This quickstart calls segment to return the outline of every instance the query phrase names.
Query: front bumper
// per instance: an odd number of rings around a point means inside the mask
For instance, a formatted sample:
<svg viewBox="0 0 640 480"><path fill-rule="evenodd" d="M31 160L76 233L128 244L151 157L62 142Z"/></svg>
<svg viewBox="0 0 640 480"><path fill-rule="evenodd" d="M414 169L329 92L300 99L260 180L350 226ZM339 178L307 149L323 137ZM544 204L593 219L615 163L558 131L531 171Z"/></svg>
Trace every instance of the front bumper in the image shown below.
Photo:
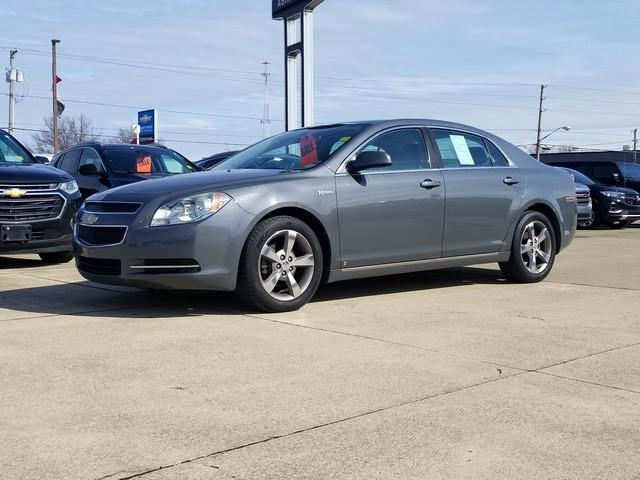
<svg viewBox="0 0 640 480"><path fill-rule="evenodd" d="M78 269L83 277L97 283L156 289L201 290L231 291L235 289L238 265L241 254L246 231L249 227L252 217L234 203L230 203L214 215L197 223L160 227L149 227L144 214L128 220L126 234L122 242L116 245L100 246L86 244L78 235L78 225L74 231L74 252ZM103 215L104 221L95 228L111 225L123 225L123 217Z"/></svg>
<svg viewBox="0 0 640 480"><path fill-rule="evenodd" d="M28 224L32 226L32 240L25 242L0 242L0 255L9 254L45 253L71 251L73 247L72 224L78 205L78 201L74 200L68 200L60 217L56 219L34 222L33 223L25 222L22 224ZM12 225L20 225L21 223L12 223Z"/></svg>

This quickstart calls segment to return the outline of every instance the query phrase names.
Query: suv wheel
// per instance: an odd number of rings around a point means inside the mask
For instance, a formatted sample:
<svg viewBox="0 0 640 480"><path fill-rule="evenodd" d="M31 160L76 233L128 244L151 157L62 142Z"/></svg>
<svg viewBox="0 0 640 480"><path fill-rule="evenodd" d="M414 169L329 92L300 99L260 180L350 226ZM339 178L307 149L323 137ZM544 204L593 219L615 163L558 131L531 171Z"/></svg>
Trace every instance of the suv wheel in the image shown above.
<svg viewBox="0 0 640 480"><path fill-rule="evenodd" d="M514 282L523 283L532 283L541 281L549 274L555 260L556 242L554 231L548 218L540 212L527 212L520 220L515 231L511 249L511 256L509 262L500 262L500 268L507 279Z"/></svg>
<svg viewBox="0 0 640 480"><path fill-rule="evenodd" d="M54 252L40 253L39 255L42 261L47 264L55 264L66 263L72 260L73 256L72 252L68 251L62 252Z"/></svg>
<svg viewBox="0 0 640 480"><path fill-rule="evenodd" d="M261 221L252 231L247 240L240 263L237 293L243 301L260 310L268 312L281 312L299 309L311 299L319 286L323 271L323 257L320 243L313 230L306 224L297 218L286 216L278 216Z"/></svg>

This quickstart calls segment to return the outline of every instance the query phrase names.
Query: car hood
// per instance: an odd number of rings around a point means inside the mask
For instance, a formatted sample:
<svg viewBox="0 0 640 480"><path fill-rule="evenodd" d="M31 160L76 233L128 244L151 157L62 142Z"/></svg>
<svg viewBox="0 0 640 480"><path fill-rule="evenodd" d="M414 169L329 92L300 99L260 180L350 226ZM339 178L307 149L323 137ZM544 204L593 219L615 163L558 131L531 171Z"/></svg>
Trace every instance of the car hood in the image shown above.
<svg viewBox="0 0 640 480"><path fill-rule="evenodd" d="M118 200L123 201L129 198L149 198L162 196L171 197L178 197L202 192L223 191L235 187L262 183L273 178L279 178L284 175L297 173L278 170L263 170L245 169L243 170L207 171L190 173L129 184L91 196L93 200Z"/></svg>
<svg viewBox="0 0 640 480"><path fill-rule="evenodd" d="M16 165L0 166L0 183L18 184L39 183L58 183L71 181L72 177L63 171L51 166L42 164L29 164L25 165Z"/></svg>
<svg viewBox="0 0 640 480"><path fill-rule="evenodd" d="M631 195L637 196L638 192L635 190L629 188L616 186L612 186L600 184L594 184L589 186L591 190L599 192L604 191L612 191L624 193Z"/></svg>

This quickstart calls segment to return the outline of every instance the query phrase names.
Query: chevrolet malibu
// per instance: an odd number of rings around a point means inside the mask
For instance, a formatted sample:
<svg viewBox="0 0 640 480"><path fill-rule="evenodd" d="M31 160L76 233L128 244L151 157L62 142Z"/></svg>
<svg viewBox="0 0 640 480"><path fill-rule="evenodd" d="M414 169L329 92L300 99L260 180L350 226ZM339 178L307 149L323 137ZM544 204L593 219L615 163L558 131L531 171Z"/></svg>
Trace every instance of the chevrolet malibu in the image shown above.
<svg viewBox="0 0 640 480"><path fill-rule="evenodd" d="M236 291L241 299L257 309L274 312L298 309L310 300L321 283L374 276L497 262L506 278L515 282L540 282L550 273L556 254L571 243L576 229L576 192L570 174L542 164L509 143L485 131L455 123L427 120L395 120L327 125L286 132L257 143L208 171L124 186L92 196L81 207L74 230L76 264L83 277L95 282L149 288Z"/></svg>

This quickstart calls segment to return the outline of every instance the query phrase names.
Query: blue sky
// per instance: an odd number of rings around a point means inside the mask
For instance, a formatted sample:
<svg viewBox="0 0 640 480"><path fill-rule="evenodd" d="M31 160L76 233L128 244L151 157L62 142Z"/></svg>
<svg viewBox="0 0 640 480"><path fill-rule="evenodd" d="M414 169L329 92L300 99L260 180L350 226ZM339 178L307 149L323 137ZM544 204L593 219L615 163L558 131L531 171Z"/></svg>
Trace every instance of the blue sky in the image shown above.
<svg viewBox="0 0 640 480"><path fill-rule="evenodd" d="M483 127L519 145L535 141L539 84L548 84L544 129L570 124L572 131L556 133L548 142L617 149L630 142L633 128L640 125L640 49L637 41L640 16L636 1L528 1L464 0L437 2L430 0L327 0L316 10L316 119L317 123L376 118L409 117L440 118ZM18 91L29 94L16 107L17 127L37 129L50 110L50 101L33 97L50 97L50 39L59 38L60 95L69 115L86 114L105 137L136 122L136 107L191 112L186 114L160 112L160 134L166 143L193 159L258 140L262 135L263 90L260 74L263 60L271 62L271 98L272 134L283 130L283 25L270 19L270 0L157 0L151 1L3 0L0 57L8 65L9 48L19 48L17 62L27 81ZM0 96L0 125L7 126L7 96ZM119 105L127 108L76 103L69 100ZM17 136L28 143L31 133L23 129Z"/></svg>

